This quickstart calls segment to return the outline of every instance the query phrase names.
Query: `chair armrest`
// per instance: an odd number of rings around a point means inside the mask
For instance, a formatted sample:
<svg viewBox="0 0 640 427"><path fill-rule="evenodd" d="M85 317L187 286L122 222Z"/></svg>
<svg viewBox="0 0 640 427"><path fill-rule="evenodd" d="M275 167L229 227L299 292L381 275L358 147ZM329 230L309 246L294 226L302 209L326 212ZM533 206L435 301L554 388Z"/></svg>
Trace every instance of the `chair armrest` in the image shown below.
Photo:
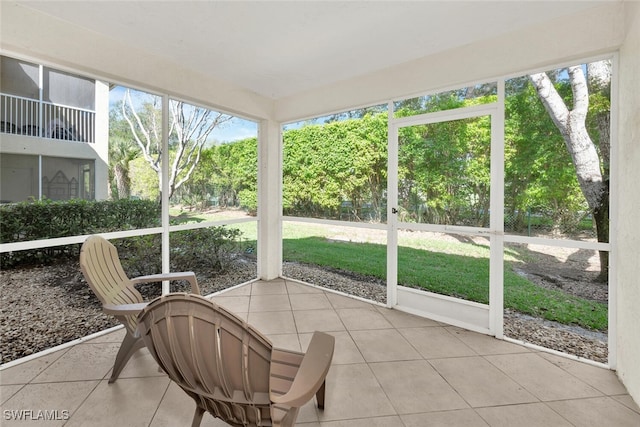
<svg viewBox="0 0 640 427"><path fill-rule="evenodd" d="M106 304L101 307L104 313L116 316L137 315L146 307L148 303L135 303L133 304L124 304L122 305Z"/></svg>
<svg viewBox="0 0 640 427"><path fill-rule="evenodd" d="M311 341L289 390L286 394L278 396L271 395L270 398L273 403L282 404L293 407L300 407L310 400L323 384L331 364L334 350L335 338L328 334L316 331L312 337Z"/></svg>
<svg viewBox="0 0 640 427"><path fill-rule="evenodd" d="M140 283L158 282L167 280L172 281L183 280L188 282L191 286L191 293L200 295L200 291L195 274L194 272L171 272L173 273L157 274L151 275L141 276L131 279L131 282L135 284Z"/></svg>

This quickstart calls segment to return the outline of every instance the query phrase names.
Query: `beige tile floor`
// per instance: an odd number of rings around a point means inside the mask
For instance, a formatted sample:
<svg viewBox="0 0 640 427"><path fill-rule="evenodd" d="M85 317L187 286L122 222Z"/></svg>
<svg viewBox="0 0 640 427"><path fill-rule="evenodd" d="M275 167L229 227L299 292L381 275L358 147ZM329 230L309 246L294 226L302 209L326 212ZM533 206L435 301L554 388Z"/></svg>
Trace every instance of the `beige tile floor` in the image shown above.
<svg viewBox="0 0 640 427"><path fill-rule="evenodd" d="M269 336L275 346L304 351L314 330L327 331L336 337L336 350L327 382L326 408L321 412L311 403L302 408L297 425L309 427L541 426L640 426L640 411L612 371L524 347L290 281L276 280L249 284L213 297L219 303L238 313ZM1 426L124 426L169 427L190 425L195 404L159 370L146 350L141 350L130 361L116 383L108 385L107 378L124 332L119 330L0 371L0 403L2 410ZM206 414L202 427L225 425ZM60 419L44 422L37 411L47 411ZM12 414L20 414L32 420L12 421Z"/></svg>

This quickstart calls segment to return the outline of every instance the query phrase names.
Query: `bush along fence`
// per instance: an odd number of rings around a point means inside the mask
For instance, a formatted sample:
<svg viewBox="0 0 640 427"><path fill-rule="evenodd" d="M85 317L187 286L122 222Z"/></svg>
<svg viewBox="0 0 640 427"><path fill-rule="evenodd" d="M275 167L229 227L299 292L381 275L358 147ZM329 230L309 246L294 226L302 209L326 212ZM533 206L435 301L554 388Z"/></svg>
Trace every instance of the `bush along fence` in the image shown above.
<svg viewBox="0 0 640 427"><path fill-rule="evenodd" d="M0 205L0 243L10 243L145 228L158 227L161 223L161 207L156 201L124 199L111 201L88 201L84 200L54 201L47 200ZM204 267L209 270L220 271L226 267L239 247L241 231L224 227L208 228L171 233L171 256L172 268L189 269ZM115 239L113 243L118 249L126 269L141 275L161 272L161 239L159 235ZM17 251L0 254L0 269L34 264L45 265L64 259L79 257L81 243L61 246Z"/></svg>

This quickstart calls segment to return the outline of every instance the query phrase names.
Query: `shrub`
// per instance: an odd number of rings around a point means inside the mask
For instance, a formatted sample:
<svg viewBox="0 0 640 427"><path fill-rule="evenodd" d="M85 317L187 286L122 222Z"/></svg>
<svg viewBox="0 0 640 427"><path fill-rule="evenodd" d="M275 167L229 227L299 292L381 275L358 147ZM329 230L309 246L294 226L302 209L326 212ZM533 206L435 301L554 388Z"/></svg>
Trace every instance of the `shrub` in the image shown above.
<svg viewBox="0 0 640 427"><path fill-rule="evenodd" d="M123 230L156 227L160 225L160 205L152 200L127 200L103 201L74 200L61 202L46 201L25 202L0 206L0 237L2 243L36 240ZM208 271L221 271L226 268L239 248L240 230L226 227L213 227L201 229L176 232L171 234L171 270L178 271L201 269ZM125 269L130 275L143 275L159 273L161 269L161 235L147 235L114 240ZM50 264L61 258L74 258L79 257L80 243L50 248L26 250L1 254L0 264L3 268L32 263Z"/></svg>
<svg viewBox="0 0 640 427"><path fill-rule="evenodd" d="M155 227L160 225L160 207L157 202L146 200L91 201L75 199L67 201L42 200L0 205L0 243L7 243L38 240L121 230ZM36 249L5 253L0 255L0 267L5 268L20 264L37 263L50 263L61 257L78 257L80 245L75 244L50 248Z"/></svg>
<svg viewBox="0 0 640 427"><path fill-rule="evenodd" d="M171 234L171 265L178 270L192 270L202 268L213 271L221 271L226 269L239 249L242 232L238 229L221 226L176 232Z"/></svg>
<svg viewBox="0 0 640 427"><path fill-rule="evenodd" d="M249 215L256 216L257 214L257 195L255 190L244 189L240 191L238 196L241 206L247 209Z"/></svg>
<svg viewBox="0 0 640 427"><path fill-rule="evenodd" d="M138 236L121 239L116 239L111 241L118 250L119 257L124 269L129 276L140 276L160 273L162 270L161 245L161 234Z"/></svg>
<svg viewBox="0 0 640 427"><path fill-rule="evenodd" d="M237 229L222 226L174 232L170 235L170 259L172 271L188 271L195 270L211 272L219 272L224 270L228 267L236 253L239 251L241 231ZM113 243L118 249L123 268L132 276L155 274L161 272L161 235L148 235L114 240Z"/></svg>

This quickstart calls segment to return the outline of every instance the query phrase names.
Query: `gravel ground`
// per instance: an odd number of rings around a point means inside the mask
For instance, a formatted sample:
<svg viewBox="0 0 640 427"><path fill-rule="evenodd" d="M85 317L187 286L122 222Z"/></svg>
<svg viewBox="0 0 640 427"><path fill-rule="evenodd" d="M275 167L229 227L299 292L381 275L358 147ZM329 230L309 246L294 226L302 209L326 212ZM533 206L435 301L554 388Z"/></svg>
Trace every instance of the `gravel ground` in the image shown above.
<svg viewBox="0 0 640 427"><path fill-rule="evenodd" d="M61 265L10 270L0 272L0 335L2 343L2 364L119 324L112 317L101 314L100 305L82 278L76 261ZM505 313L505 336L604 363L607 359L606 335L588 331L514 313ZM285 276L382 303L386 302L386 288L384 282L361 276L329 271L293 263L285 263L282 270ZM229 272L209 278L198 277L203 294L209 294L252 279L256 274L255 262L245 260L237 263ZM148 298L158 295L158 286L152 285L140 290Z"/></svg>
<svg viewBox="0 0 640 427"><path fill-rule="evenodd" d="M0 320L1 364L92 334L120 324L112 317L102 313L101 305L84 280L76 261L57 265L0 271ZM214 278L198 277L199 285L203 294L209 294L247 281L256 277L255 263L246 262L238 264L233 270ZM160 285L143 285L139 289L145 298L150 299L160 295ZM173 291L187 291L188 285L177 284Z"/></svg>

